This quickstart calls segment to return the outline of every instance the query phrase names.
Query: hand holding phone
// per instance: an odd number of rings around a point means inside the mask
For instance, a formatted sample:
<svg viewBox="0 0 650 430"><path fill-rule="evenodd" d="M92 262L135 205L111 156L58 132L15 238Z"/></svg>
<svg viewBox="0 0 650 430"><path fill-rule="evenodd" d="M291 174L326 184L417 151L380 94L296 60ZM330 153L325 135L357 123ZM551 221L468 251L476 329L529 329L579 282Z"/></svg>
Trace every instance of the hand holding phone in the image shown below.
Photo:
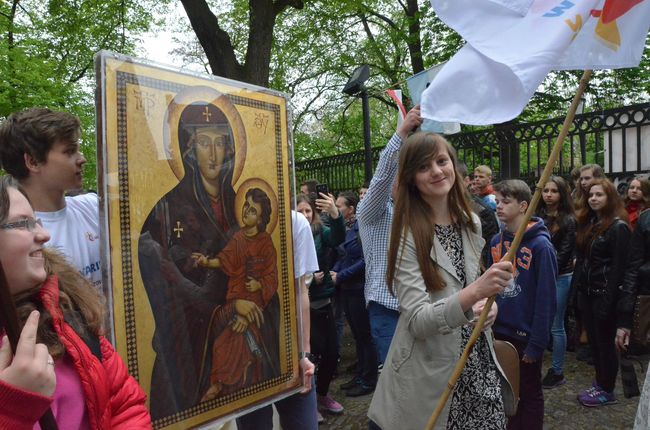
<svg viewBox="0 0 650 430"><path fill-rule="evenodd" d="M326 195L329 195L329 189L327 184L323 183L324 184L317 184L316 186L316 190L317 198L321 198L320 193L322 193Z"/></svg>

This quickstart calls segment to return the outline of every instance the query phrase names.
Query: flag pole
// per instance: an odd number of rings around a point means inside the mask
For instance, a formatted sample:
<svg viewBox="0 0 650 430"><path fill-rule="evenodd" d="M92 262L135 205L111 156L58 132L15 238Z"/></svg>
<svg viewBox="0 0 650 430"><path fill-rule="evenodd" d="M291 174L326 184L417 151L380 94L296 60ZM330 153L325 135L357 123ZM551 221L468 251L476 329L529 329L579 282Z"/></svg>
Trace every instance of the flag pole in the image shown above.
<svg viewBox="0 0 650 430"><path fill-rule="evenodd" d="M574 96L561 130L558 136L543 172L536 186L535 192L524 216L524 220L519 227L508 251L501 261L513 262L529 221L534 213L541 197L541 192L551 175L562 148L562 144L566 137L575 115L578 105L592 74L592 70L584 70L577 90ZM436 407L428 421L425 430L432 430L436 423L454 387L460 376L472 349L483 329L487 316L496 296L492 296L488 300L478 320L475 325L469 340L460 358Z"/></svg>
<svg viewBox="0 0 650 430"><path fill-rule="evenodd" d="M4 329L10 344L13 352L15 353L20 335L20 328L15 305L10 293L9 287L2 264L0 262L0 328ZM58 430L58 426L50 408L49 407L38 421L42 430Z"/></svg>

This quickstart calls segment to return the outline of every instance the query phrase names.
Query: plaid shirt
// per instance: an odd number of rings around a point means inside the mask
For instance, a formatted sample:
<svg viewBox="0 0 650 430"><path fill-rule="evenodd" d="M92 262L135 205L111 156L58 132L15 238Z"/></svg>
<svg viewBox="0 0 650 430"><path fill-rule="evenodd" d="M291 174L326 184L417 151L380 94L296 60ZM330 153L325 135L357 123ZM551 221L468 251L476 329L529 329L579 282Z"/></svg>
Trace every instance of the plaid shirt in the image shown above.
<svg viewBox="0 0 650 430"><path fill-rule="evenodd" d="M393 203L391 199L392 186L397 174L399 151L403 140L395 133L382 152L374 175L372 179L367 192L358 205L357 216L366 266L365 279L365 294L366 304L373 301L393 310L398 310L398 303L397 298L390 294L386 284L387 254L390 236L390 231L393 215Z"/></svg>

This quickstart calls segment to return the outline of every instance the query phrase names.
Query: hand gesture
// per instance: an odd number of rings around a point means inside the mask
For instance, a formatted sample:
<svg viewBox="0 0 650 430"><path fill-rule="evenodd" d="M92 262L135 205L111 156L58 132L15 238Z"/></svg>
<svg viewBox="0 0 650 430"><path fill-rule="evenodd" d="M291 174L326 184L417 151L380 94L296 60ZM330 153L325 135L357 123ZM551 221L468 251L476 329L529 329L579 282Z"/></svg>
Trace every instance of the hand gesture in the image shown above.
<svg viewBox="0 0 650 430"><path fill-rule="evenodd" d="M403 122L402 122L397 130L397 133L403 141L408 137L409 133L413 131L422 124L423 121L420 114L420 105L415 105L407 114Z"/></svg>
<svg viewBox="0 0 650 430"><path fill-rule="evenodd" d="M299 363L303 373L304 386L300 393L305 394L311 390L312 386L312 380L315 370L315 366L307 357L303 357Z"/></svg>
<svg viewBox="0 0 650 430"><path fill-rule="evenodd" d="M508 285L513 278L512 270L513 266L510 262L505 261L495 263L475 281L467 287L472 289L478 300L501 293Z"/></svg>
<svg viewBox="0 0 650 430"><path fill-rule="evenodd" d="M248 292L256 292L262 289L262 284L258 281L250 277L248 277L248 281L246 283L246 288Z"/></svg>
<svg viewBox="0 0 650 430"><path fill-rule="evenodd" d="M231 325L232 329L235 333L242 333L247 330L249 323L245 318L241 316L236 314Z"/></svg>
<svg viewBox="0 0 650 430"><path fill-rule="evenodd" d="M48 351L47 346L41 343L36 343L36 338L39 316L39 311L32 311L23 328L16 349L16 354L12 357L12 353L8 338L4 335L0 349L0 380L17 388L49 397L55 392L56 378L54 370L54 361Z"/></svg>
<svg viewBox="0 0 650 430"><path fill-rule="evenodd" d="M197 252L193 252L191 257L194 261L194 267L204 267L208 265L208 258L204 255L201 253Z"/></svg>
<svg viewBox="0 0 650 430"><path fill-rule="evenodd" d="M315 201L316 206L319 210L327 213L331 217L329 218L335 219L339 217L339 212L337 206L336 208L335 200L332 194L319 193L319 197Z"/></svg>
<svg viewBox="0 0 650 430"><path fill-rule="evenodd" d="M235 299L235 311L247 320L249 324L254 323L260 328L264 321L262 311L254 302L242 299Z"/></svg>
<svg viewBox="0 0 650 430"><path fill-rule="evenodd" d="M488 313L487 318L485 322L483 327L483 331L485 331L493 325L497 316L498 308L497 304L493 303ZM484 308L488 298L484 298L473 304L472 308L474 315L474 320L471 322L475 323L479 318Z"/></svg>

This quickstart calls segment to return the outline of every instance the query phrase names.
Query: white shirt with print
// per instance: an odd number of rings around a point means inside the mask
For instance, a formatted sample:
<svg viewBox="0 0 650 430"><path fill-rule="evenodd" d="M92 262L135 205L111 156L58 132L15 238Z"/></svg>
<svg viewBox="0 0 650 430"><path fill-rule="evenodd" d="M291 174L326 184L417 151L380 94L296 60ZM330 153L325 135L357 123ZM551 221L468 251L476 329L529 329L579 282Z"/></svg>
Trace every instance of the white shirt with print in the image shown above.
<svg viewBox="0 0 650 430"><path fill-rule="evenodd" d="M100 292L105 293L102 288L102 279L100 245L99 204L98 194L89 193L72 197L65 197L66 206L62 209L54 212L35 212L35 216L41 219L44 227L50 234L52 238L44 245L56 250L65 256L70 264L74 267L96 287Z"/></svg>

